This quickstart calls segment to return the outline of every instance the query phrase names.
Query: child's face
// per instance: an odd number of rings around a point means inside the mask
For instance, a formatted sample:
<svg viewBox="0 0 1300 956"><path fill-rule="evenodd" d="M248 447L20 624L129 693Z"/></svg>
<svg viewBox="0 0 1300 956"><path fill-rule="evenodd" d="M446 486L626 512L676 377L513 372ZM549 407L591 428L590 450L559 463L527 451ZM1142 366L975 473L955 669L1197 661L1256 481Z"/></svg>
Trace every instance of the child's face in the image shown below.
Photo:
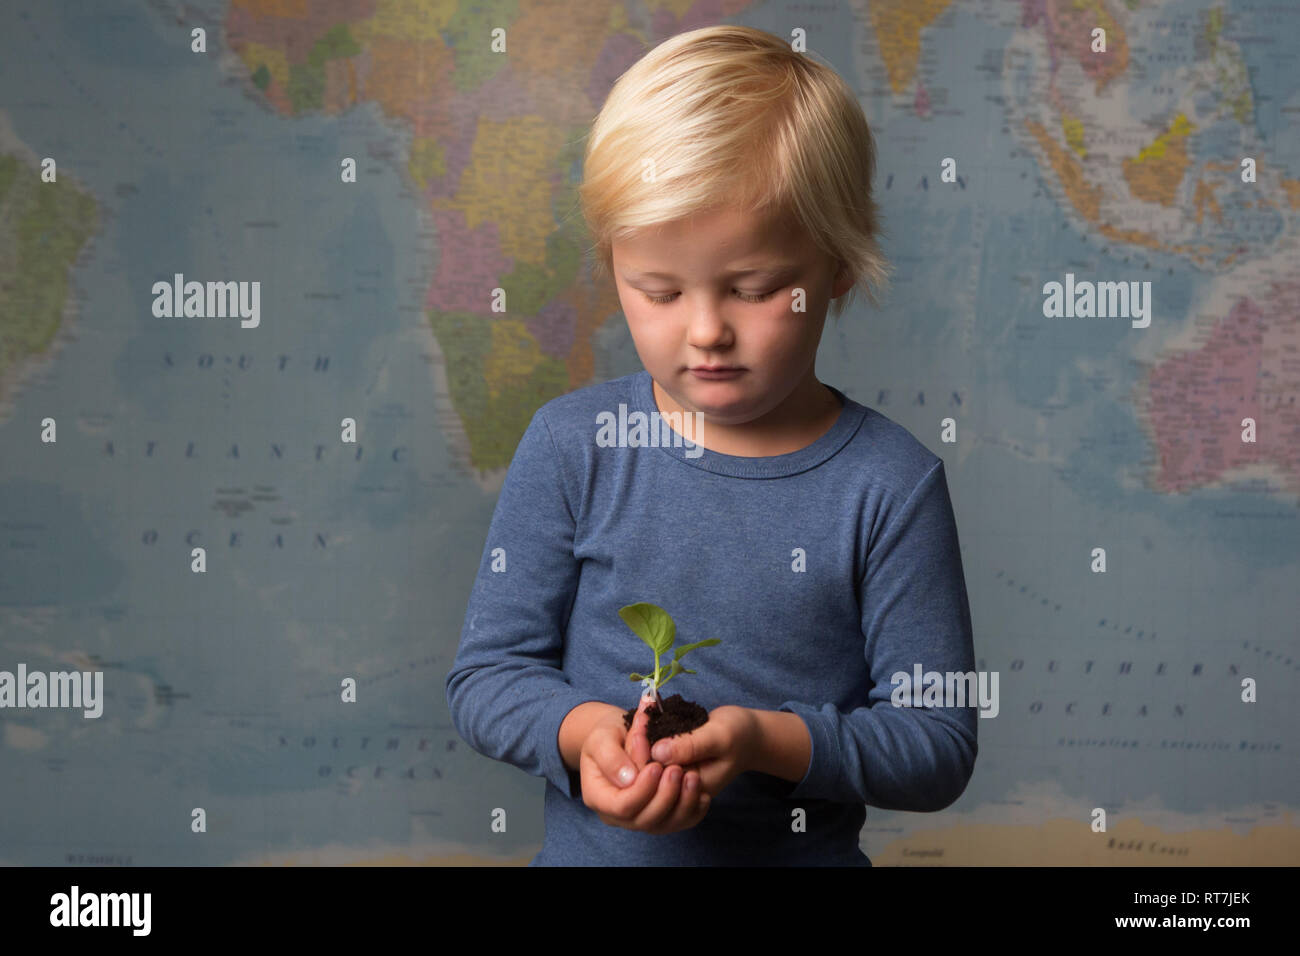
<svg viewBox="0 0 1300 956"><path fill-rule="evenodd" d="M829 301L847 292L853 282L792 223L770 220L729 208L643 231L633 239L612 244L613 269L617 290L639 357L651 376L683 409L702 412L714 424L738 425L764 417L787 401L808 399L818 387L814 375L815 359ZM701 366L735 366L743 370L728 378L708 378L691 371ZM795 289L803 289L803 311L795 311ZM748 275L734 274L745 270L765 270Z"/></svg>

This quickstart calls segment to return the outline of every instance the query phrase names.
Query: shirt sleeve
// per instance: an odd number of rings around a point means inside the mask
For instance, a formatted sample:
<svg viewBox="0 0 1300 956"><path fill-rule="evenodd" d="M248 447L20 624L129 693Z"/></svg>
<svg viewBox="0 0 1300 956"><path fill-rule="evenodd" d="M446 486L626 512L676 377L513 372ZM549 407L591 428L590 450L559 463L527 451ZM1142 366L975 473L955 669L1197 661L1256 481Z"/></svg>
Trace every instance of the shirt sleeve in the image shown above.
<svg viewBox="0 0 1300 956"><path fill-rule="evenodd" d="M778 708L803 718L811 738L811 759L805 775L788 795L911 811L939 811L960 797L972 773L977 750L978 713L975 701L963 707L895 707L891 701L895 685L893 675L901 671L912 679L916 663L924 671L975 673L972 629L957 532L941 459L925 476L869 548L865 573L859 589L865 656L873 686L868 694L869 704L846 713L829 703L818 707L790 700Z"/></svg>
<svg viewBox="0 0 1300 956"><path fill-rule="evenodd" d="M502 486L467 609L458 651L445 683L447 703L453 725L470 746L483 755L512 764L530 774L544 777L571 798L579 797L578 777L563 764L557 734L566 714L581 703L600 699L574 690L561 668L564 638L578 582L579 564L573 553L575 522L551 432L540 409L534 416L521 439Z"/></svg>

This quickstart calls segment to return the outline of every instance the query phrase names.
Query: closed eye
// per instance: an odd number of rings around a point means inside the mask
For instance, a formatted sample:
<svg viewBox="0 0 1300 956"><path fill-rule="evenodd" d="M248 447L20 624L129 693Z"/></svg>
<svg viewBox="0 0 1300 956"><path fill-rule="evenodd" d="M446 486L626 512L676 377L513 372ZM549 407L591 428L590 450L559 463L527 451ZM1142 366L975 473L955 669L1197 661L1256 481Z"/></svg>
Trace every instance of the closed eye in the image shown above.
<svg viewBox="0 0 1300 956"><path fill-rule="evenodd" d="M745 301L755 303L766 301L776 294L776 290L767 293L754 295L743 293L738 290L733 290L738 297ZM656 297L647 294L646 297L651 303L663 305L671 302L681 293L673 293L662 296Z"/></svg>

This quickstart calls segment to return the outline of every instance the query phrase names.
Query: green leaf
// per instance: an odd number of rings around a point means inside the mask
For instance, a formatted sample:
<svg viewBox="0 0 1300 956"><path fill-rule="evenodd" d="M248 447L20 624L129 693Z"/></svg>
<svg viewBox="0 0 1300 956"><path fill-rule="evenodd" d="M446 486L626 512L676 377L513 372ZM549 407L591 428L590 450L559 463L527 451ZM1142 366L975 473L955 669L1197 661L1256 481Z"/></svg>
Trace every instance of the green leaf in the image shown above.
<svg viewBox="0 0 1300 956"><path fill-rule="evenodd" d="M675 624L669 614L658 605L642 602L622 607L618 613L628 627L658 654L667 652L672 645L675 638Z"/></svg>
<svg viewBox="0 0 1300 956"><path fill-rule="evenodd" d="M647 675L643 675L634 673L631 674L629 679L632 681L639 681L647 679Z"/></svg>
<svg viewBox="0 0 1300 956"><path fill-rule="evenodd" d="M674 661L679 660L692 650L702 647L716 645L721 643L720 639L713 638L690 644L678 646L675 650L674 655Z"/></svg>

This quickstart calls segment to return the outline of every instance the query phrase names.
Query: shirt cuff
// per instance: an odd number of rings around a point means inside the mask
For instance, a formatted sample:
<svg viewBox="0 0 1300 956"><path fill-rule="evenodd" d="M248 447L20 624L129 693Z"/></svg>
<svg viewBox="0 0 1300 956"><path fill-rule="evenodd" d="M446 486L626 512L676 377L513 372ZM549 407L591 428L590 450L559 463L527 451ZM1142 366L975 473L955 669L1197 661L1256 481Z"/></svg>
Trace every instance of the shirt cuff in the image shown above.
<svg viewBox="0 0 1300 956"><path fill-rule="evenodd" d="M811 748L809 764L804 776L788 794L787 799L809 798L814 799L829 799L829 794L834 793L840 765L837 741L823 714L815 708L803 702L786 701L777 710L795 714L803 720L808 730L811 742Z"/></svg>
<svg viewBox="0 0 1300 956"><path fill-rule="evenodd" d="M600 698L592 697L576 691L566 695L559 695L547 705L539 722L543 735L540 759L541 774L569 799L580 799L579 772L571 770L565 765L559 748L558 733L565 718L575 707L587 702L601 702Z"/></svg>

